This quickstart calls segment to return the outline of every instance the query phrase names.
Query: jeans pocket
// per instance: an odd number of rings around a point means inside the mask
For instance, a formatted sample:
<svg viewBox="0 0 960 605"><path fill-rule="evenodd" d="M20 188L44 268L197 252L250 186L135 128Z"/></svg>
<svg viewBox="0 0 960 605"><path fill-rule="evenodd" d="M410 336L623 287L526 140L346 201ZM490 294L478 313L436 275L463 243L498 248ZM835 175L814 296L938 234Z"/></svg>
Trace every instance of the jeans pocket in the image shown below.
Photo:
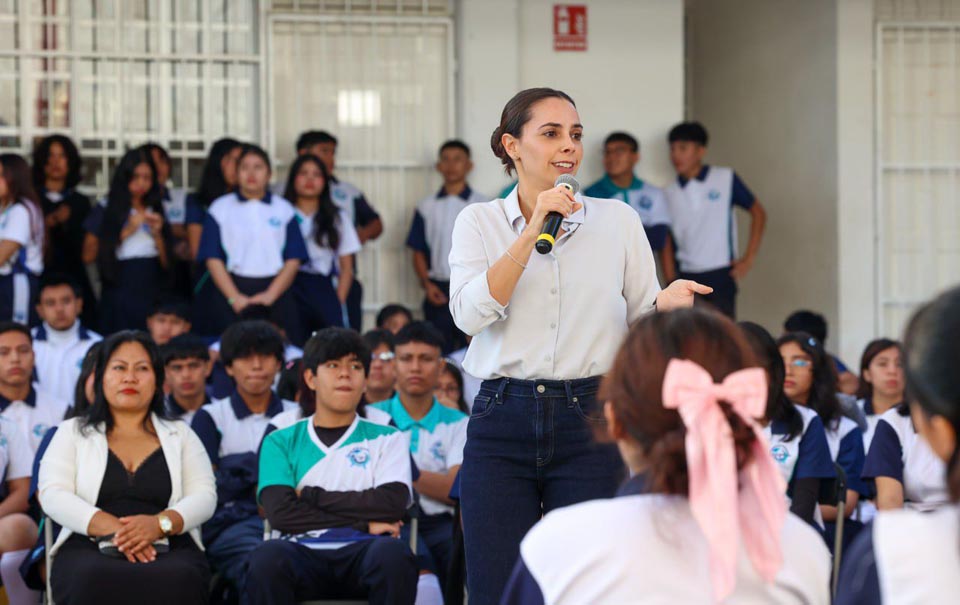
<svg viewBox="0 0 960 605"><path fill-rule="evenodd" d="M592 424L603 425L606 421L603 415L602 407L596 397L596 393L587 393L589 394L576 396L572 399L573 409L580 418Z"/></svg>
<svg viewBox="0 0 960 605"><path fill-rule="evenodd" d="M477 395L474 400L470 420L484 418L490 415L496 406L496 402L494 398L484 395Z"/></svg>

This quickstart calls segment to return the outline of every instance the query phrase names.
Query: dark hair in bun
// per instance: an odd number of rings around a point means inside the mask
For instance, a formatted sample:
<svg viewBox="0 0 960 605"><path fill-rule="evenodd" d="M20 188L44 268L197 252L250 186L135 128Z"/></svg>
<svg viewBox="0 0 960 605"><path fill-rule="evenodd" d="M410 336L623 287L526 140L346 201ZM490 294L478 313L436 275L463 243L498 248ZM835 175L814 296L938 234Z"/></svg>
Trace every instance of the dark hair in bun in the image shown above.
<svg viewBox="0 0 960 605"><path fill-rule="evenodd" d="M494 131L491 137L491 148L495 156L500 159L505 168L505 172L509 175L513 173L515 166L513 159L508 155L502 143L502 136L507 133L519 139L523 126L529 121L532 106L542 100L550 98L559 98L567 101L576 107L575 103L571 97L562 91L550 88L531 88L519 92L506 104L502 112L499 125Z"/></svg>

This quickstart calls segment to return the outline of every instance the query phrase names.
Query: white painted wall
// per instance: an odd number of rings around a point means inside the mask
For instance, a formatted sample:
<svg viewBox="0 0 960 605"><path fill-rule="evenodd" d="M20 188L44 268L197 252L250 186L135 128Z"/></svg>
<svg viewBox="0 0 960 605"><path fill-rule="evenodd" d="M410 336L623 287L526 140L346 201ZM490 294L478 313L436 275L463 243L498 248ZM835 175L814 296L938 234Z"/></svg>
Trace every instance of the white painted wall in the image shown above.
<svg viewBox="0 0 960 605"><path fill-rule="evenodd" d="M683 37L683 4L681 0L583 0L588 7L588 50L584 52L554 52L552 36L553 0L459 0L457 6L458 56L458 134L473 148L475 167L472 180L476 188L494 194L509 182L490 150L489 141L505 103L520 89L537 86L550 86L564 90L576 100L585 129L585 159L578 177L585 186L602 176L602 141L611 130L627 130L641 140L640 176L656 184L665 184L672 176L665 137L670 127L683 118L684 70Z"/></svg>

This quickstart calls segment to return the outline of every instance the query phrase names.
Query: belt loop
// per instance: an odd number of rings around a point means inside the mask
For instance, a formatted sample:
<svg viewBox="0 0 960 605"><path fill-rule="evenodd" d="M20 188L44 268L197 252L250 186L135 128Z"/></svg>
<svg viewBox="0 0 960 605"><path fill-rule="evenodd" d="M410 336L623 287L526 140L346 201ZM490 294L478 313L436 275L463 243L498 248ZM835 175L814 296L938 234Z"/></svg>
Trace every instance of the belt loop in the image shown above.
<svg viewBox="0 0 960 605"><path fill-rule="evenodd" d="M505 389L509 382L510 378L502 378L499 385L496 396L497 402L502 403L503 399L503 394Z"/></svg>
<svg viewBox="0 0 960 605"><path fill-rule="evenodd" d="M572 381L566 379L563 383L565 389L568 407L573 407L574 402Z"/></svg>

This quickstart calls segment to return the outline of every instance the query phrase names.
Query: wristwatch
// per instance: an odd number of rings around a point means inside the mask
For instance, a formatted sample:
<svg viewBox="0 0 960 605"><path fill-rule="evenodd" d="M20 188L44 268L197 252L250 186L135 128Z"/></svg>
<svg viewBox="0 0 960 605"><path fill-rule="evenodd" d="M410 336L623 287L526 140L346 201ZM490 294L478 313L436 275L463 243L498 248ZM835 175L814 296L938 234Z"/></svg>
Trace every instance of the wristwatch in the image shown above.
<svg viewBox="0 0 960 605"><path fill-rule="evenodd" d="M168 536L172 533L173 529L173 525L172 521L168 516L164 514L159 514L158 519L160 528L164 536Z"/></svg>

